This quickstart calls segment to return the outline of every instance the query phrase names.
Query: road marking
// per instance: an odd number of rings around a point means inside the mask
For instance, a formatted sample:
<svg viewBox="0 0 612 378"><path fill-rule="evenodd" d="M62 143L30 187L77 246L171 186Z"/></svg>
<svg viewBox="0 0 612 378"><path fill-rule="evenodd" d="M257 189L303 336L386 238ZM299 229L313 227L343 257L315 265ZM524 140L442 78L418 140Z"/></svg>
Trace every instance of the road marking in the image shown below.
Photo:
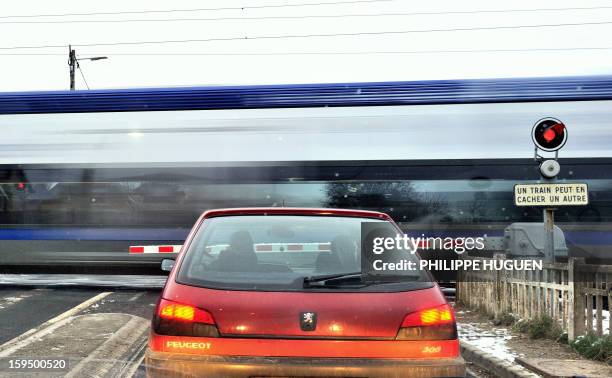
<svg viewBox="0 0 612 378"><path fill-rule="evenodd" d="M95 350L77 364L65 377L70 378L86 376L93 377L118 376L132 376L127 372L135 372L139 365L139 360L132 355L127 361L123 361L126 355L140 352L146 343L149 327L149 321L140 317L130 315L131 319L119 329L107 340Z"/></svg>
<svg viewBox="0 0 612 378"><path fill-rule="evenodd" d="M103 292L87 300L67 311L53 318L46 323L52 324L59 321L67 318L79 312L97 302L101 300L113 292Z"/></svg>
<svg viewBox="0 0 612 378"><path fill-rule="evenodd" d="M132 365L131 369L125 371L125 377L134 377L138 369L142 364L144 360L145 356L144 352L141 357Z"/></svg>
<svg viewBox="0 0 612 378"><path fill-rule="evenodd" d="M136 294L127 301L131 302L135 301L139 298L145 294L145 292L141 292Z"/></svg>
<svg viewBox="0 0 612 378"><path fill-rule="evenodd" d="M61 326L69 321L71 317L84 309L101 300L113 292L103 292L62 313L40 325L27 331L20 335L8 341L0 346L0 357L6 357L18 350L38 340L44 336L49 334Z"/></svg>

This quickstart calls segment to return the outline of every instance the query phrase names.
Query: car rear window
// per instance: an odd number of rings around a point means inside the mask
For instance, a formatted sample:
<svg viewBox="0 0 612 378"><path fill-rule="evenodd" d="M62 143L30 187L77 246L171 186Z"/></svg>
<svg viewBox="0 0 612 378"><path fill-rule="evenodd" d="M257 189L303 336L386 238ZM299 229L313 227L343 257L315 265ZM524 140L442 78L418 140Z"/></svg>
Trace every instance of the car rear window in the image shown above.
<svg viewBox="0 0 612 378"><path fill-rule="evenodd" d="M303 284L305 277L359 272L361 268L361 223L366 222L375 222L395 233L400 231L389 221L361 218L333 216L242 215L206 219L189 246L178 273L177 282L189 285L221 289L275 291L307 291ZM368 291L399 291L431 286L429 276L422 271L399 275L396 280L360 286L350 285L335 285L333 290ZM402 258L416 261L417 256L407 253Z"/></svg>

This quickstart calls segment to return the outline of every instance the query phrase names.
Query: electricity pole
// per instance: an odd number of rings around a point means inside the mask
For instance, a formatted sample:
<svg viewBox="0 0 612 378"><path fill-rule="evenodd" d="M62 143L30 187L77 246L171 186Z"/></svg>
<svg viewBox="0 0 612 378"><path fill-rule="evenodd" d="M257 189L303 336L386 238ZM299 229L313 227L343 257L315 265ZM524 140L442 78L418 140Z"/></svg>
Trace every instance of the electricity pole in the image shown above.
<svg viewBox="0 0 612 378"><path fill-rule="evenodd" d="M107 59L107 56L100 56L85 58L76 58L76 51L69 45L68 61L70 81L70 91L75 90L75 72L77 68L81 71L81 75L83 75L82 71L79 64L79 61L84 60L94 61L99 60ZM84 75L83 77L84 80Z"/></svg>
<svg viewBox="0 0 612 378"><path fill-rule="evenodd" d="M76 56L76 52L71 47L71 45L69 45L69 50L68 61L70 76L70 90L75 90L75 72L77 61Z"/></svg>

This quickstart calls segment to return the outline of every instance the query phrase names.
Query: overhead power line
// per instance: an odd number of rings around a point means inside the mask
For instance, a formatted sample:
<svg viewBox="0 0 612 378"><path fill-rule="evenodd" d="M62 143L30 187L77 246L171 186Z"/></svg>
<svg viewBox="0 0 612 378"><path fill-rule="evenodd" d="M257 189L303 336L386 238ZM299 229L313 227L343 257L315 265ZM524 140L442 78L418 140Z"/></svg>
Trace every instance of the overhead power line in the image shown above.
<svg viewBox="0 0 612 378"><path fill-rule="evenodd" d="M556 48L530 48L508 49L477 49L455 50L400 50L378 51L315 51L293 52L269 52L247 53L218 53L214 52L210 53L128 53L106 54L112 56L283 56L316 55L373 55L396 54L436 54L469 53L511 52L543 52L605 50L612 50L612 46L594 47L578 47ZM56 53L0 53L0 56L63 56L66 54ZM82 58L87 60L87 57Z"/></svg>
<svg viewBox="0 0 612 378"><path fill-rule="evenodd" d="M561 27L574 26L601 25L612 24L612 21L602 21L600 22L566 23L550 24L523 25L480 27L455 28L441 29L423 29L396 31L362 32L321 34L307 34L285 35L230 37L225 37L202 39L169 40L153 41L104 42L92 43L82 43L74 46L84 47L103 46L118 46L141 45L166 44L198 43L207 42L235 41L284 39L301 38L326 37L342 37L357 36L380 35L397 35L415 33L446 32L486 30L502 30L528 28ZM65 48L65 45L39 45L37 46L20 46L0 47L0 50L31 49Z"/></svg>
<svg viewBox="0 0 612 378"><path fill-rule="evenodd" d="M188 12L222 11L233 10L244 10L255 9L278 8L300 7L315 6L338 5L345 4L368 3L374 3L396 1L396 0L347 0L343 1L319 2L284 4L273 4L246 6L221 7L209 8L196 8L180 9L158 10L126 11L104 12L72 13L39 14L31 15L18 15L0 16L0 19L15 18L59 17L80 16L114 15L137 14L167 13Z"/></svg>
<svg viewBox="0 0 612 378"><path fill-rule="evenodd" d="M258 20L293 19L330 18L386 17L399 16L443 15L462 14L505 13L528 12L562 11L612 9L612 6L599 6L597 7L584 7L550 8L520 9L492 10L451 11L431 12L386 13L339 14L305 15L255 16L257 17L242 17L238 16L226 17L192 18L175 18L153 19L116 19L94 20L66 20L4 21L0 21L0 24L60 24L83 23L123 23L146 22L185 22L208 21L226 21L237 20L241 21Z"/></svg>
<svg viewBox="0 0 612 378"><path fill-rule="evenodd" d="M83 72L82 67L81 69L80 64L77 64L77 67L85 84L87 89L89 90L90 88Z"/></svg>

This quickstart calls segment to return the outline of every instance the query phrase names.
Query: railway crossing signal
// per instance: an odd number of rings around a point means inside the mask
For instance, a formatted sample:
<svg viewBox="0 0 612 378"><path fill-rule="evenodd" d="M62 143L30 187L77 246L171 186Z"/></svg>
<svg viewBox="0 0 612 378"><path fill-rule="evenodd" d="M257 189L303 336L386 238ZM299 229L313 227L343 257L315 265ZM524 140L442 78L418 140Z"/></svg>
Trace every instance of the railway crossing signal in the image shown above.
<svg viewBox="0 0 612 378"><path fill-rule="evenodd" d="M566 127L562 122L554 118L544 118L535 123L532 129L532 139L536 147L542 151L551 152L557 151L563 147L567 141L568 135Z"/></svg>
<svg viewBox="0 0 612 378"><path fill-rule="evenodd" d="M540 193L558 189L554 183L557 176L560 172L561 167L557 160L558 158L558 151L566 144L568 137L567 127L559 120L555 118L549 117L541 119L535 123L532 129L531 134L532 139L535 146L535 159L539 164L540 173L545 184L538 184L534 185L530 188L523 188L524 191L530 190L533 192ZM554 208L548 205L543 211L545 237L544 238L544 254L546 259L551 262L555 262L554 239ZM546 159L538 154L538 150L549 152L555 152L554 159ZM515 204L518 199L517 187L515 187ZM545 196L537 195L537 199L546 198ZM552 196L553 199L562 198L559 196ZM588 198L585 188L584 196ZM548 202L541 201L542 205ZM573 188L564 188L567 189L575 189ZM560 201L558 204L563 205Z"/></svg>

